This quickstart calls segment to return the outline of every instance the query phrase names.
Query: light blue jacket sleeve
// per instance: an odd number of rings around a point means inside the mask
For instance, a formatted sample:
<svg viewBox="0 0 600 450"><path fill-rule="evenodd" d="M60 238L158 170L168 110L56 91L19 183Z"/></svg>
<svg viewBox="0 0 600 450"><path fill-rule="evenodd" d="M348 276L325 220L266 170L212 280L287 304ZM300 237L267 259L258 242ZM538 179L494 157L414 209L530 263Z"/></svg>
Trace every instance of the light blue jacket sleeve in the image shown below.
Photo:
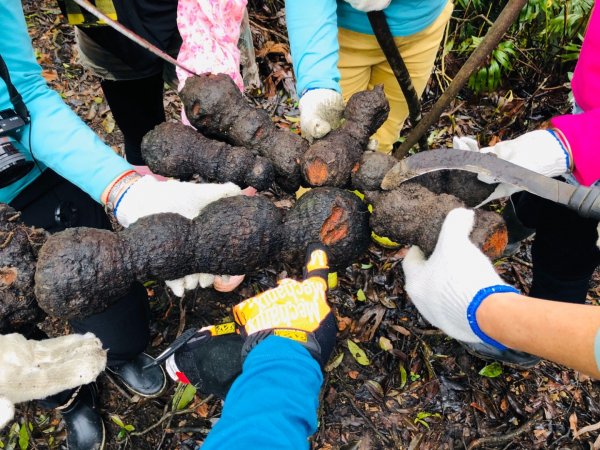
<svg viewBox="0 0 600 450"><path fill-rule="evenodd" d="M336 0L286 0L285 4L286 18L293 65L297 82L297 92L300 97L306 89L323 88L332 89L342 93L339 85L340 75L338 68L338 53L339 49L338 40L337 5Z"/></svg>
<svg viewBox="0 0 600 450"><path fill-rule="evenodd" d="M283 450L309 449L308 439L317 429L318 396L323 379L319 365L304 347L289 339L274 336L270 336L250 352L244 364L242 373L232 386L226 398L221 418L210 432L201 449L207 450L228 448L250 450L278 449Z"/></svg>
<svg viewBox="0 0 600 450"><path fill-rule="evenodd" d="M20 0L1 0L0 5L0 53L9 69L11 80L23 98L31 117L31 124L25 128L19 139L28 153L32 153L39 165L29 176L5 188L0 190L0 201L9 202L39 174L41 168L48 167L79 187L97 201L108 184L120 174L133 168L125 160L113 152L111 148L102 143L92 130L66 105L58 94L49 88L41 74L41 69L36 61L30 39L28 34ZM0 79L0 109L12 108L5 84ZM32 159L31 154L27 154L28 160Z"/></svg>

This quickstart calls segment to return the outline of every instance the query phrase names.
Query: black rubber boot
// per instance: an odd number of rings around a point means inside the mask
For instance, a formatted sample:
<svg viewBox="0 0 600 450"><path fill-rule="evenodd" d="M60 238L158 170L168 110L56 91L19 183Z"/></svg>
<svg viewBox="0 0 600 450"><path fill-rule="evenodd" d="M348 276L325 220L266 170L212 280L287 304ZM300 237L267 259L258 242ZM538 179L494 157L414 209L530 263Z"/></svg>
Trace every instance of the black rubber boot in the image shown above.
<svg viewBox="0 0 600 450"><path fill-rule="evenodd" d="M68 450L100 450L104 449L106 436L104 424L97 410L97 386L93 383L79 387L65 404L57 408L61 413L66 426L67 436L66 442Z"/></svg>
<svg viewBox="0 0 600 450"><path fill-rule="evenodd" d="M118 365L109 365L106 370L118 378L129 391L142 397L149 398L157 397L162 394L166 386L166 376L163 369L160 365L152 365L155 360L150 356L142 352L134 359Z"/></svg>

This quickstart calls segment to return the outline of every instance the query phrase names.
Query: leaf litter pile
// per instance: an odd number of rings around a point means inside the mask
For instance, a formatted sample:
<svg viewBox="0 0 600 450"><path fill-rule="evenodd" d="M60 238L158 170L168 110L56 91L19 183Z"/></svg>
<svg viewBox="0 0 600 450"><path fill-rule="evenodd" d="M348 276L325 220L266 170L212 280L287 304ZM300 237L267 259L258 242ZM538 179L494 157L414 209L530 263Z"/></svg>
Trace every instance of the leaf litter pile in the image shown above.
<svg viewBox="0 0 600 450"><path fill-rule="evenodd" d="M319 430L312 439L312 449L463 449L486 448L509 449L558 448L579 449L599 448L600 398L596 383L586 376L545 361L528 370L520 370L471 357L460 345L423 321L404 292L401 262L407 249L387 250L372 244L362 258L337 275L338 285L328 296L339 322L338 342L326 371L319 412ZM101 410L108 432L107 449L196 449L220 415L222 401L196 393L193 388L173 385L159 398L143 399L128 393L105 373L97 380L101 389ZM526 80L515 80L511 92L498 92L474 98L465 92L456 99L429 134L431 147L448 147L453 135L479 134L480 142L493 143L499 139L508 139L534 128L550 116L568 111L568 91L559 79L543 88L528 85ZM78 65L71 28L63 24L53 1L23 1L38 61L43 65L45 78L64 99L115 151L122 151L123 140L106 103L97 79ZM171 295L161 284L148 284L152 310L150 354L156 355L185 329L216 323L230 315L232 305L260 291L274 286L278 278L301 275L284 263L280 263L249 277L235 293L223 294L207 289L189 293L181 300ZM250 99L269 113L277 127L297 130L298 116L289 48L280 1L251 2L250 20L262 85L251 93ZM58 414L37 408L34 402L19 406L15 423L0 433L0 448L65 448L65 430ZM530 242L524 242L516 256L499 260L495 265L503 278L526 293L531 281ZM431 106L441 92L439 64L424 97L424 110ZM69 332L68 323L58 319L48 319L40 326L52 336ZM279 208L290 209L296 201L279 190L265 192ZM180 105L176 93L167 90L164 96L169 118L176 121ZM595 275L587 301L597 304L600 284Z"/></svg>

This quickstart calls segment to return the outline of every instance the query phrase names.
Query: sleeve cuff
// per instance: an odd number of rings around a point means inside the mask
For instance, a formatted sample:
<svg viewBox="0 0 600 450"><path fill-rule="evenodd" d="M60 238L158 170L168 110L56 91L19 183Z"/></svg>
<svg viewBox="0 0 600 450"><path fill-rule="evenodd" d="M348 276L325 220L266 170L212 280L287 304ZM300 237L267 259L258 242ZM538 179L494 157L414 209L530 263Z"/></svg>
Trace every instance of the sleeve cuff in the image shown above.
<svg viewBox="0 0 600 450"><path fill-rule="evenodd" d="M514 287L507 285L496 285L481 289L476 293L467 309L467 319L473 333L483 341L483 342L501 350L506 350L507 347L485 334L480 328L477 322L476 315L477 310L481 304L489 295L497 293L510 292L519 294L521 292Z"/></svg>

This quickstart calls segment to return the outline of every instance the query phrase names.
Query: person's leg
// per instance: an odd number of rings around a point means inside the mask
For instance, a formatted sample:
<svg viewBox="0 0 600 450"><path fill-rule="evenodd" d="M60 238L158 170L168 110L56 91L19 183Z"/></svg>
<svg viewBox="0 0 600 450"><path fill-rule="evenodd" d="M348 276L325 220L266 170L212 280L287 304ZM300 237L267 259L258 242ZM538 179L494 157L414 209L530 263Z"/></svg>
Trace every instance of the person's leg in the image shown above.
<svg viewBox="0 0 600 450"><path fill-rule="evenodd" d="M381 53L374 36L355 32L340 28L338 31L339 53L338 68L340 72L340 84L344 101L347 102L352 95L360 91L366 90L371 76L371 70L372 66L381 62Z"/></svg>
<svg viewBox="0 0 600 450"><path fill-rule="evenodd" d="M600 263L600 250L596 247L597 233L597 221L584 218L566 207L527 193L522 193L516 206L517 213L524 225L535 229L536 233L532 246L533 278L529 296L572 303L585 303L589 282L594 271Z"/></svg>
<svg viewBox="0 0 600 450"><path fill-rule="evenodd" d="M437 19L427 28L411 36L394 38L410 75L414 87L419 97L422 95L432 72L436 56L439 49L446 25L452 13L453 3L449 1L445 8ZM409 113L407 103L399 84L381 49L378 49L384 59L373 67L368 89L382 83L390 105L390 113L388 119L373 137L379 141L378 151L390 153L394 144L398 140L401 128Z"/></svg>
<svg viewBox="0 0 600 450"><path fill-rule="evenodd" d="M134 165L145 165L141 155L140 145L143 136L155 126L165 121L163 101L163 71L165 67L161 60L144 63L139 67L134 63L138 61L125 61L111 51L98 43L122 38L114 30L107 28L83 30L75 27L76 39L80 62L102 80L101 86L116 123L123 133L125 142L125 152L127 160ZM139 56L138 60L146 60L147 54L132 43L133 47L124 53ZM168 49L170 54L177 54L179 41L174 38L173 48Z"/></svg>
<svg viewBox="0 0 600 450"><path fill-rule="evenodd" d="M134 165L145 165L141 152L141 142L144 135L157 125L166 121L163 103L163 74L159 73L145 78L130 80L101 80L101 86L116 123L124 134L126 160Z"/></svg>

